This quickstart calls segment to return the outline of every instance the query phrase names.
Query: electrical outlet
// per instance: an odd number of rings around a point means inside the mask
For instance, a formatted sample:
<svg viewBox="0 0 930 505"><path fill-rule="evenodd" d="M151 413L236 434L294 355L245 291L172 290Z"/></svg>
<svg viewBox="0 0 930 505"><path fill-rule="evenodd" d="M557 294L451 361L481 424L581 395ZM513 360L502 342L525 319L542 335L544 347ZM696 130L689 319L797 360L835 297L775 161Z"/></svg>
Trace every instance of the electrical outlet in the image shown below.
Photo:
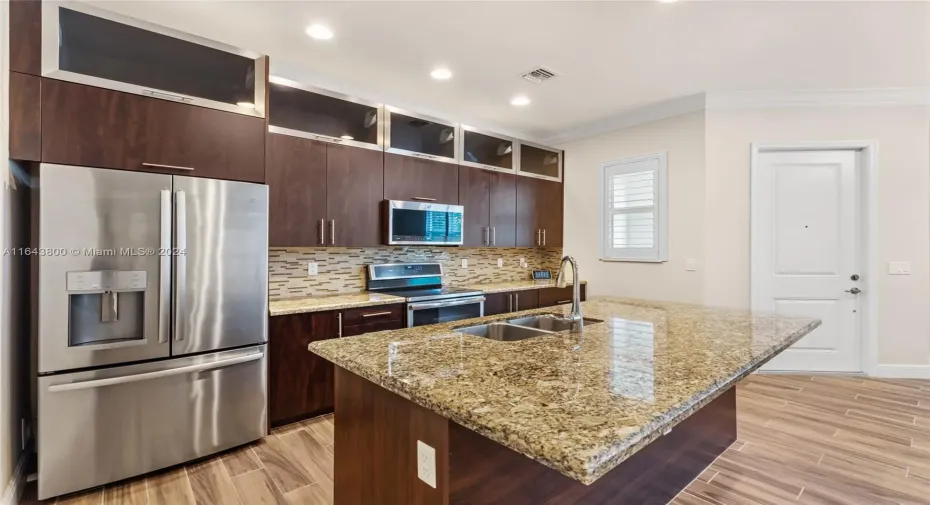
<svg viewBox="0 0 930 505"><path fill-rule="evenodd" d="M313 276L318 275L318 263L314 262L309 262L308 265L308 276Z"/></svg>
<svg viewBox="0 0 930 505"><path fill-rule="evenodd" d="M519 260L520 267L523 268L527 268L527 264L525 258L523 257L522 256Z"/></svg>
<svg viewBox="0 0 930 505"><path fill-rule="evenodd" d="M697 260L695 259L686 259L685 262L685 267L686 271L696 271L697 269Z"/></svg>
<svg viewBox="0 0 930 505"><path fill-rule="evenodd" d="M911 271L911 267L909 262L889 262L888 267L888 273L891 275L910 275Z"/></svg>
<svg viewBox="0 0 930 505"><path fill-rule="evenodd" d="M417 466L418 478L433 488L437 488L436 481L436 472L435 449L419 440L417 442Z"/></svg>
<svg viewBox="0 0 930 505"><path fill-rule="evenodd" d="M468 260L467 258L463 258L461 261L461 268L465 269L468 268Z"/></svg>
<svg viewBox="0 0 930 505"><path fill-rule="evenodd" d="M498 258L497 260L497 264L498 268L502 268L504 263L503 258Z"/></svg>

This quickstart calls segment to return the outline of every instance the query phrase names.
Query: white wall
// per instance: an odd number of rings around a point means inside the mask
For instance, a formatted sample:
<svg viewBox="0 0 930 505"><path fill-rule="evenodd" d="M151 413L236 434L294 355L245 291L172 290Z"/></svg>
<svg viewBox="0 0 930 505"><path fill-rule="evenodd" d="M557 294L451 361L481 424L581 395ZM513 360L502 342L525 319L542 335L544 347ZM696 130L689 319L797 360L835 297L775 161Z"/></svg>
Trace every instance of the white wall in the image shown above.
<svg viewBox="0 0 930 505"><path fill-rule="evenodd" d="M703 254L704 172L705 113L696 112L566 143L560 147L565 148L565 213L564 252L576 256L580 264L581 278L588 280L589 295L612 295L700 303L703 295L703 280L700 272L685 272L685 258L701 259ZM667 150L668 158L669 209L669 262L659 263L605 262L599 260L600 213L599 169L604 162L621 158L653 153Z"/></svg>
<svg viewBox="0 0 930 505"><path fill-rule="evenodd" d="M11 417L18 409L13 408L12 379L10 375L11 369L11 336L8 328L7 297L9 293L6 288L8 276L6 258L0 255L0 501L2 501L10 480L18 451L13 451L11 445ZM6 173L4 169L8 155L8 123L9 119L8 100L8 43L9 39L8 20L8 2L2 1L0 5L0 159L5 163L0 168L0 249L7 247L6 234L1 232L7 228L3 224L7 220L6 203Z"/></svg>
<svg viewBox="0 0 930 505"><path fill-rule="evenodd" d="M846 106L840 107L768 108L707 111L704 302L712 305L750 307L750 285L749 158L751 142L764 143L810 141L870 140L878 142L878 218L877 257L872 266L879 276L878 357L879 364L905 364L930 365L930 108L922 106ZM911 276L887 276L887 261L910 261L913 269Z"/></svg>

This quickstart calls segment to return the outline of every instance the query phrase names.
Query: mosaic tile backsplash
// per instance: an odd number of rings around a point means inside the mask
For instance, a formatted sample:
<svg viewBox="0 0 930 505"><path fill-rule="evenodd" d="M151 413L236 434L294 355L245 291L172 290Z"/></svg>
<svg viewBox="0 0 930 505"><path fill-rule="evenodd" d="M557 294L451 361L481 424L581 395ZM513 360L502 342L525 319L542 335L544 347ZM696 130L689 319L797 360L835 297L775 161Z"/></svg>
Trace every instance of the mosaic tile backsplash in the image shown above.
<svg viewBox="0 0 930 505"><path fill-rule="evenodd" d="M269 252L269 288L271 300L361 291L365 289L366 276L364 266L374 263L427 262L440 262L443 266L445 284L456 284L529 280L533 269L550 269L554 274L558 270L562 248L469 248L408 246L403 247L347 248L272 248ZM318 264L318 275L308 277L308 265L311 261ZM520 268L520 258L525 258L528 268ZM461 268L461 259L468 259L468 268ZM503 259L503 267L497 267L498 258Z"/></svg>

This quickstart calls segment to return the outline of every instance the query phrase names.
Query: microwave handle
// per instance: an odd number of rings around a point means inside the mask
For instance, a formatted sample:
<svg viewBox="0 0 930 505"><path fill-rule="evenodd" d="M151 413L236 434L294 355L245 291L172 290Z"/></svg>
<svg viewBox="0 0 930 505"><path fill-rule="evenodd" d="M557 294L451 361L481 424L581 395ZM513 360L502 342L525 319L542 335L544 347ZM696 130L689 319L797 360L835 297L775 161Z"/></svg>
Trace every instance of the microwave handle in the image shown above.
<svg viewBox="0 0 930 505"><path fill-rule="evenodd" d="M480 302L484 302L486 298L483 296L479 296L446 301L441 301L425 303L416 303L408 305L410 310L417 310L437 308L457 306L471 304Z"/></svg>

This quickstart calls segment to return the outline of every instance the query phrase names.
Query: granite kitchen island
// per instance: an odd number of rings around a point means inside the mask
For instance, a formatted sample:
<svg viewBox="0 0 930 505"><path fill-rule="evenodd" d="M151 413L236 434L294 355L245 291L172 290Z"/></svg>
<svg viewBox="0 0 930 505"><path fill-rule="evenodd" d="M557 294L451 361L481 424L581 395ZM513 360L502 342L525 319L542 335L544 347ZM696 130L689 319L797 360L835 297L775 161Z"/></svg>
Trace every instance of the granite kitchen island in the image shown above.
<svg viewBox="0 0 930 505"><path fill-rule="evenodd" d="M538 313L568 313L569 307L549 308L311 343L310 350L336 364L335 505L412 505L663 504L668 502L736 439L736 383L818 326L820 321L687 305L601 297L582 304L585 317L602 321L586 324L582 334L556 333L508 343L456 332L455 328ZM418 478L418 446L422 455L435 451L435 477Z"/></svg>

